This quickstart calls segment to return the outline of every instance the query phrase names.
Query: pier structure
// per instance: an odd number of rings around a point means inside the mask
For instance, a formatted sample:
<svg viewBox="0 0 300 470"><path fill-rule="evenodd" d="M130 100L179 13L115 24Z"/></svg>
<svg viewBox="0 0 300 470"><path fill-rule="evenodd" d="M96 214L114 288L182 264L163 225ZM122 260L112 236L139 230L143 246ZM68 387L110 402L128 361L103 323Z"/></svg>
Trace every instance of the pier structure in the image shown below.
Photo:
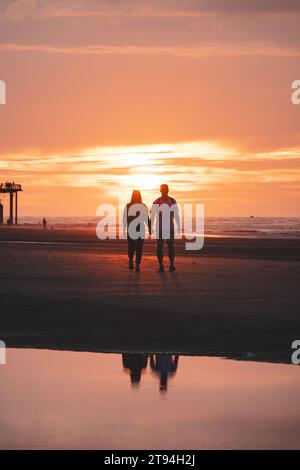
<svg viewBox="0 0 300 470"><path fill-rule="evenodd" d="M0 194L9 194L10 207L9 210L9 224L12 225L13 223L18 224L18 193L23 191L21 184L17 184L9 182L4 182L6 183L0 183Z"/></svg>

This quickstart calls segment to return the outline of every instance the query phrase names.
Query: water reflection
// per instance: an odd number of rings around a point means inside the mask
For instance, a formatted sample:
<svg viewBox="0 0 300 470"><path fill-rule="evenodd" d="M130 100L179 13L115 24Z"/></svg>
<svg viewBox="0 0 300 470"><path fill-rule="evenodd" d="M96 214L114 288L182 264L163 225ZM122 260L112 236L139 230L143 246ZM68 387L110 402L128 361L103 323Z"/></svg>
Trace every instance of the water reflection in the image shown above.
<svg viewBox="0 0 300 470"><path fill-rule="evenodd" d="M122 356L122 360L124 371L130 373L130 379L133 387L138 387L141 381L142 373L146 371L148 363L148 357L150 357L150 367L152 374L158 378L159 382L159 389L161 393L167 392L169 379L174 377L176 373L178 365L179 357L178 355L167 354L163 353L152 354L138 353L124 353Z"/></svg>
<svg viewBox="0 0 300 470"><path fill-rule="evenodd" d="M148 358L148 354L138 353L139 354L128 353L130 354L122 354L122 358L123 366L125 372L130 372L130 378L132 386L135 387L139 386L141 379L142 372L147 368Z"/></svg>
<svg viewBox="0 0 300 470"><path fill-rule="evenodd" d="M300 409L297 405L300 392L300 370L298 366L229 360L218 358L180 355L180 362L178 355L157 353L151 354L112 354L7 348L7 364L0 366L0 387L1 391L0 412L0 449L199 449L298 449L300 441ZM137 394L130 384L134 387L140 386Z"/></svg>
<svg viewBox="0 0 300 470"><path fill-rule="evenodd" d="M178 355L174 356L170 354L158 354L154 355L150 355L150 365L152 372L159 377L160 383L160 392L167 392L168 382L168 378L172 378L176 373L178 365L179 357Z"/></svg>

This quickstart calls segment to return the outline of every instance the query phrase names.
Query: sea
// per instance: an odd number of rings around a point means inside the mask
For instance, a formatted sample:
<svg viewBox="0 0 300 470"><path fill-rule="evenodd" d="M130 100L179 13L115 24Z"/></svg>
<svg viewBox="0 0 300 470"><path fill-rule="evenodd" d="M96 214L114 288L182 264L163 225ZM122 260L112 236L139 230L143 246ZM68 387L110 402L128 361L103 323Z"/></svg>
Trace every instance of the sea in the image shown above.
<svg viewBox="0 0 300 470"><path fill-rule="evenodd" d="M206 236L258 238L300 238L300 217L256 217L252 216L246 217L218 217L205 217L204 224L204 231ZM46 216L48 223L48 227L58 228L94 229L99 221L99 218L91 216L77 217L62 216L58 217L52 216ZM36 217L27 216L19 218L19 224L29 227L41 225L44 216Z"/></svg>

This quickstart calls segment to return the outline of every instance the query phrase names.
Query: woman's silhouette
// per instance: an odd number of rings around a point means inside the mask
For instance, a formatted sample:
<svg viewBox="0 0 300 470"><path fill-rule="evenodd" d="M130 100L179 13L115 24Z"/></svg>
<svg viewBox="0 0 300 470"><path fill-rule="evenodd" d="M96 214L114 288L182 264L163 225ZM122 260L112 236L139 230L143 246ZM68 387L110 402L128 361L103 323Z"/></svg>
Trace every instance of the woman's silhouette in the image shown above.
<svg viewBox="0 0 300 470"><path fill-rule="evenodd" d="M129 269L134 270L133 259L136 253L136 264L135 271L140 272L140 265L142 257L144 238L145 240L145 230L147 225L150 229L150 222L146 205L142 203L142 197L140 191L134 190L132 193L131 201L124 207L123 222L123 229L125 233L127 228L127 230ZM133 223L130 231L129 228L130 224L137 218L139 218L140 223L135 224ZM133 231L137 235L133 237Z"/></svg>

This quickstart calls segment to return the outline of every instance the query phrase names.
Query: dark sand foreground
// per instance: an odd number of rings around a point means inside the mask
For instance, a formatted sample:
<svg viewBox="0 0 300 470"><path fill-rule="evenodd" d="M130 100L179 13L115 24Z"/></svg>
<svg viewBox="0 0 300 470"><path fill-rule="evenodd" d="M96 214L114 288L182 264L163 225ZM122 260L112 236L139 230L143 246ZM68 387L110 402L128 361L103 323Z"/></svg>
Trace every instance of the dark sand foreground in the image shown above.
<svg viewBox="0 0 300 470"><path fill-rule="evenodd" d="M190 354L222 355L243 359L290 362L292 340L300 338L300 244L298 240L267 240L224 238L208 238L201 252L185 252L183 241L177 243L177 272L158 274L154 241L146 241L142 272L137 274L127 270L126 242L117 240L100 242L93 231L75 230L54 230L1 228L0 234L1 271L0 286L0 338L12 347L37 347L97 351L168 351Z"/></svg>

